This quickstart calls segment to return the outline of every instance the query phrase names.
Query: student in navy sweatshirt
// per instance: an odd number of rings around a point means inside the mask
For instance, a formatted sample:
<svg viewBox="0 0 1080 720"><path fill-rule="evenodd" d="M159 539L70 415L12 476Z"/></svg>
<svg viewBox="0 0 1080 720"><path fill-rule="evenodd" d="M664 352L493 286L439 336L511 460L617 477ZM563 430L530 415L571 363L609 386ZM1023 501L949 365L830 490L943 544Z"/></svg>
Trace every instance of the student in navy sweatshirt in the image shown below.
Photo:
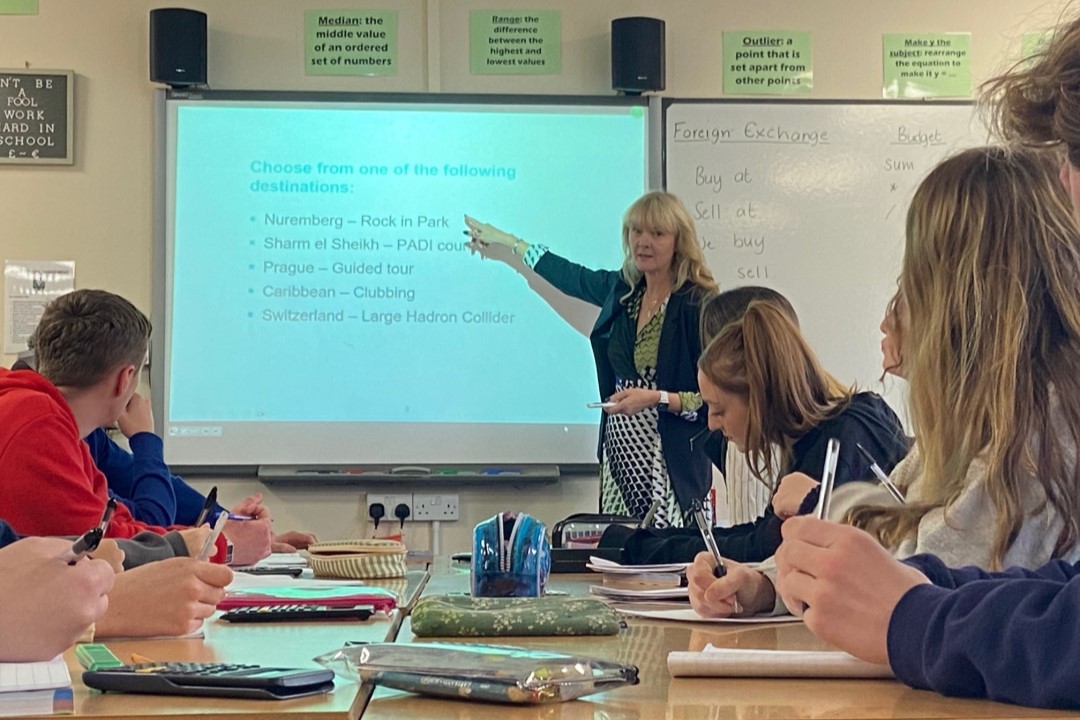
<svg viewBox="0 0 1080 720"><path fill-rule="evenodd" d="M700 355L698 384L708 408L708 425L715 435L720 434L746 456L751 471L760 481L799 472L818 479L822 471L827 443L830 438L840 439L841 451L835 477L836 485L872 477L867 462L857 453L856 444L864 445L889 472L907 454L908 440L895 413L879 395L844 387L821 366L788 309L772 301L751 301L741 318L729 323ZM781 542L781 519L769 507L757 520L727 528L714 528L713 535L723 556L741 562L759 562L773 555ZM642 530L623 540L623 561L634 564L689 561L705 547L697 531ZM614 533L605 536L603 545L615 544ZM779 447L779 464L773 453Z"/></svg>
<svg viewBox="0 0 1080 720"><path fill-rule="evenodd" d="M828 643L867 661L890 665L898 679L911 686L950 695L976 697L1041 707L1080 709L1080 683L1078 679L1080 619L1080 565L1056 560L1034 570L1015 568L993 574L976 568L949 569L933 555L919 555L899 562L871 536L859 529L807 517L786 520L782 529L784 541L776 557L779 572L778 589L788 607L801 614L808 628Z"/></svg>

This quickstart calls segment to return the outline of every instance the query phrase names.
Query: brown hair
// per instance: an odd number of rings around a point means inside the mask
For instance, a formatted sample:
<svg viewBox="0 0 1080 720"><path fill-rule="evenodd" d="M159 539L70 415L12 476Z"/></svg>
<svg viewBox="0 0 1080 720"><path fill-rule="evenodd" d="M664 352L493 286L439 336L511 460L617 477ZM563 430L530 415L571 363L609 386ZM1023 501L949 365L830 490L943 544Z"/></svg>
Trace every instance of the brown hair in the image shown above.
<svg viewBox="0 0 1080 720"><path fill-rule="evenodd" d="M729 324L741 318L751 303L758 301L771 303L781 310L798 328L799 322L797 314L790 302L785 296L773 289L761 286L741 286L712 296L701 306L700 337L705 346Z"/></svg>
<svg viewBox="0 0 1080 720"><path fill-rule="evenodd" d="M786 449L790 439L796 439L843 409L851 399L853 392L824 370L795 323L787 313L768 301L750 302L742 318L729 324L708 345L698 363L699 368L712 383L726 392L742 397L748 404L748 433L746 450L751 470L759 480L776 475L778 468L773 468L770 447L774 444Z"/></svg>
<svg viewBox="0 0 1080 720"><path fill-rule="evenodd" d="M38 371L58 387L86 388L94 385L119 366L129 364L140 368L147 350L151 327L147 317L122 297L102 290L78 290L54 299L46 308L30 342L35 352Z"/></svg>
<svg viewBox="0 0 1080 720"><path fill-rule="evenodd" d="M705 292L716 293L718 286L706 264L693 221L682 202L675 196L669 193L657 191L648 193L635 201L625 213L622 229L622 243L624 258L621 275L632 290L623 299L629 298L642 275L635 265L629 241L631 228L636 227L646 230L670 233L675 236L675 247L672 263L672 290L678 290L688 281Z"/></svg>
<svg viewBox="0 0 1080 720"><path fill-rule="evenodd" d="M911 321L904 342L904 360L910 387L909 403L921 457L920 501L900 508L855 508L848 520L876 535L890 549L916 533L920 519L932 509L949 507L965 489L969 466L977 458L986 462L985 488L995 512L996 537L990 554L992 568L998 568L1026 518L1027 483L1039 482L1047 501L1064 523L1055 542L1055 555L1061 555L1080 540L1080 469L1074 456L1080 443L1080 234L1050 159L1039 152L988 147L968 150L945 161L932 170L915 193L907 216L906 245L899 287Z"/></svg>
<svg viewBox="0 0 1080 720"><path fill-rule="evenodd" d="M981 88L981 101L990 126L1004 139L1024 145L1043 148L1064 146L1069 163L1080 168L1080 18L1056 28L1049 42L1031 56L1022 59L1004 73L985 82Z"/></svg>

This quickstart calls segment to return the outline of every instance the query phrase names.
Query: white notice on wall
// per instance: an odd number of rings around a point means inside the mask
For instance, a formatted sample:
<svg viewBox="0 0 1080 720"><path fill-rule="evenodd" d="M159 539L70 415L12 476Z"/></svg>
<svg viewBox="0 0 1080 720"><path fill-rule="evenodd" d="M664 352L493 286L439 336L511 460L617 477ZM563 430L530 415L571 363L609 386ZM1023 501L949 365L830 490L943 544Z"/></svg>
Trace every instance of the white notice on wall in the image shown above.
<svg viewBox="0 0 1080 720"><path fill-rule="evenodd" d="M18 261L6 260L4 276L5 305L4 310L4 353L17 353L27 350L27 340L36 327L48 302L55 298L74 290L75 261Z"/></svg>

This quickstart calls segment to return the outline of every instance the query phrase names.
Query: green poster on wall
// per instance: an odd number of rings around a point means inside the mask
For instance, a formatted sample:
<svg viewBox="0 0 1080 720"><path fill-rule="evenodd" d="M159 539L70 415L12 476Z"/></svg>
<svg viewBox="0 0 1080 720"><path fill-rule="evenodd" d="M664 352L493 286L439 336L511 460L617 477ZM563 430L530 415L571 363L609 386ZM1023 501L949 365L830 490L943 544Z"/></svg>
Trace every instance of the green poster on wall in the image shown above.
<svg viewBox="0 0 1080 720"><path fill-rule="evenodd" d="M724 94L762 94L769 95L810 94L813 84L813 74L811 36L810 32L769 31L723 32Z"/></svg>
<svg viewBox="0 0 1080 720"><path fill-rule="evenodd" d="M34 15L38 14L38 0L0 0L0 15L5 14L13 14Z"/></svg>
<svg viewBox="0 0 1080 720"><path fill-rule="evenodd" d="M393 75L397 73L397 12L391 11L342 10L310 10L305 12L305 74L310 75Z"/></svg>
<svg viewBox="0 0 1080 720"><path fill-rule="evenodd" d="M972 96L971 51L971 33L892 33L883 35L883 96L889 98L967 97Z"/></svg>
<svg viewBox="0 0 1080 720"><path fill-rule="evenodd" d="M1053 38L1054 34L1054 29L1039 31L1032 31L1023 33L1022 38L1022 58L1029 60L1040 54Z"/></svg>
<svg viewBox="0 0 1080 720"><path fill-rule="evenodd" d="M561 72L561 17L559 11L475 10L470 12L470 66L472 74L557 74Z"/></svg>

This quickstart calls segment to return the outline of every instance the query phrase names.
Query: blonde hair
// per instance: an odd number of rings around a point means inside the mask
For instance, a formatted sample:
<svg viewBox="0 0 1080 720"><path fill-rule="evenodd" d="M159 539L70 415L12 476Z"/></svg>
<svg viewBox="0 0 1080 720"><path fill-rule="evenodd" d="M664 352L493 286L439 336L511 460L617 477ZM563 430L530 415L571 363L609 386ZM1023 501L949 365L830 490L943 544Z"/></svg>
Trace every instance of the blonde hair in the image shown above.
<svg viewBox="0 0 1080 720"><path fill-rule="evenodd" d="M842 410L851 399L854 389L846 388L823 368L794 321L785 309L770 301L753 301L741 318L729 324L708 344L697 365L710 382L726 392L740 396L748 404L748 431L746 447L751 472L760 480L775 477L779 469L772 466L772 444L784 448L784 464L789 462L789 441L798 438Z"/></svg>
<svg viewBox="0 0 1080 720"><path fill-rule="evenodd" d="M699 243L694 223L682 202L675 195L657 190L642 196L629 207L624 216L622 230L622 244L624 256L621 272L623 279L632 290L622 300L627 300L643 275L635 265L630 243L630 230L635 227L645 230L674 234L675 246L672 262L672 289L677 290L688 281L707 293L717 293L717 284L705 263L701 247Z"/></svg>
<svg viewBox="0 0 1080 720"><path fill-rule="evenodd" d="M1047 501L1064 522L1055 543L1055 555L1061 555L1080 539L1080 473L1075 456L1080 436L1080 236L1067 198L1047 157L1038 152L987 147L964 151L935 167L916 191L907 216L906 245L899 287L911 322L904 339L904 361L910 388L909 403L922 461L920 501L900 508L855 508L848 521L873 533L888 548L916 534L921 517L934 508L948 508L964 492L969 465L977 458L987 463L985 488L995 512L995 539L991 551L991 568L998 568L1024 522L1026 486L1032 476L1042 487Z"/></svg>
<svg viewBox="0 0 1080 720"><path fill-rule="evenodd" d="M981 88L981 103L989 124L1002 139L1028 146L1045 148L1064 146L1070 163L1080 168L1080 17L1070 22L1059 26L1048 43L1034 54L1019 61L1004 73L985 82Z"/></svg>

